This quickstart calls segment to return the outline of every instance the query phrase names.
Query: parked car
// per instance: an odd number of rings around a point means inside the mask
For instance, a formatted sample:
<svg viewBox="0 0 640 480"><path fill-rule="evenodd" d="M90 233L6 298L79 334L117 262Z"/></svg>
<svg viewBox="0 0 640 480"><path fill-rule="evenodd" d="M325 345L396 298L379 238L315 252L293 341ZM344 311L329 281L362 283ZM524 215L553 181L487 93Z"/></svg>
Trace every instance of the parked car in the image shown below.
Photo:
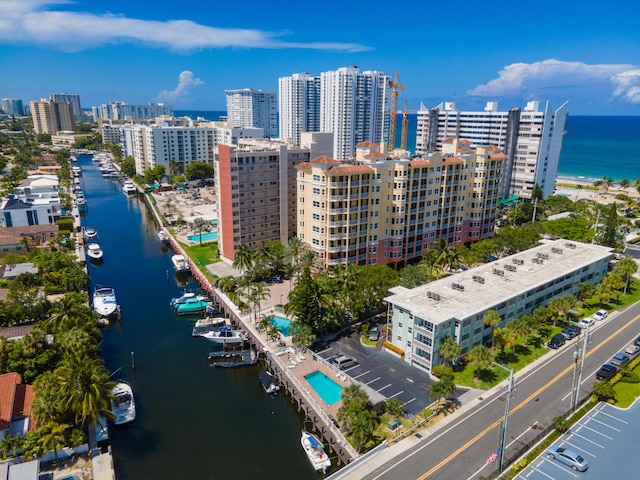
<svg viewBox="0 0 640 480"><path fill-rule="evenodd" d="M615 355L611 358L610 364L617 366L620 366L629 362L630 358L627 354L620 352Z"/></svg>
<svg viewBox="0 0 640 480"><path fill-rule="evenodd" d="M573 470L583 472L587 470L588 466L588 461L575 451L561 447L551 447L547 452L547 456L552 459L555 459L571 467Z"/></svg>
<svg viewBox="0 0 640 480"><path fill-rule="evenodd" d="M579 322L578 326L581 328L586 328L593 325L594 321L593 317L586 317Z"/></svg>
<svg viewBox="0 0 640 480"><path fill-rule="evenodd" d="M341 353L339 354L331 360L333 364L337 366L340 370L344 370L358 365L358 362L353 358L347 355Z"/></svg>
<svg viewBox="0 0 640 480"><path fill-rule="evenodd" d="M603 320L608 317L608 313L606 310L602 309L593 314L593 317L596 321Z"/></svg>
<svg viewBox="0 0 640 480"><path fill-rule="evenodd" d="M596 378L600 380L604 379L605 380L609 380L615 376L618 370L615 366L608 364L604 364L596 373Z"/></svg>
<svg viewBox="0 0 640 480"><path fill-rule="evenodd" d="M640 336L634 341L634 345L640 346Z"/></svg>
<svg viewBox="0 0 640 480"><path fill-rule="evenodd" d="M575 325L571 325L562 330L561 333L567 340L571 340L577 336L581 333L581 329L579 326Z"/></svg>
<svg viewBox="0 0 640 480"><path fill-rule="evenodd" d="M556 349L564 345L566 341L566 337L562 334L556 334L555 336L550 339L547 345L550 348Z"/></svg>
<svg viewBox="0 0 640 480"><path fill-rule="evenodd" d="M368 339L371 341L378 341L380 337L380 329L377 327L375 327L368 331Z"/></svg>
<svg viewBox="0 0 640 480"><path fill-rule="evenodd" d="M282 283L283 281L281 276L278 275L270 277L267 281L267 283Z"/></svg>
<svg viewBox="0 0 640 480"><path fill-rule="evenodd" d="M629 344L625 349L625 353L631 356L633 356L639 353L640 351L640 346L637 345L632 343L633 344Z"/></svg>

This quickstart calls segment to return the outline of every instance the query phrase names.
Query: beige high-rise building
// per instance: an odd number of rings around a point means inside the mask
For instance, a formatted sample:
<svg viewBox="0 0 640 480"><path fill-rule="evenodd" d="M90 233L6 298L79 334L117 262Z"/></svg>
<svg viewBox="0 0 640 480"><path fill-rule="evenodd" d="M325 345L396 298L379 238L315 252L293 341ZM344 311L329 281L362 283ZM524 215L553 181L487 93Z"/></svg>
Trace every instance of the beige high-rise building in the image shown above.
<svg viewBox="0 0 640 480"><path fill-rule="evenodd" d="M297 165L297 235L310 248L315 251L324 267L346 263L369 264L384 264L399 268L420 257L442 237L451 245L469 244L493 234L500 187L501 169L505 156L498 147L471 147L453 140L446 147L445 152L415 157L392 158L380 152L378 144L363 142L356 147L356 162L342 163L325 155Z"/></svg>
<svg viewBox="0 0 640 480"><path fill-rule="evenodd" d="M44 99L38 101L31 101L30 106L31 114L33 118L34 130L36 134L54 134L60 131L74 131L76 126L72 104L69 102L57 102Z"/></svg>

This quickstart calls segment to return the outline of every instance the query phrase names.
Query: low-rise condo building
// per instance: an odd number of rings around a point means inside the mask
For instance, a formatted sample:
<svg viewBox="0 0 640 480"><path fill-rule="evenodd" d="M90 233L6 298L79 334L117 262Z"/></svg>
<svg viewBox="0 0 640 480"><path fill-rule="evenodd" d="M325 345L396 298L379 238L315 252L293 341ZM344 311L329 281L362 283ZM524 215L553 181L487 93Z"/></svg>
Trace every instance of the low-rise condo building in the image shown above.
<svg viewBox="0 0 640 480"><path fill-rule="evenodd" d="M433 366L443 362L437 348L445 337L451 337L462 346L462 356L475 345L491 343L491 328L483 323L487 310L497 310L502 320L501 327L542 305L546 305L552 298L568 294L578 295L580 283L599 284L607 273L610 258L613 252L611 248L559 239L499 260L411 289L396 287L391 290L392 295L385 299L388 304L388 328L387 341L404 352L404 361L427 372L431 372Z"/></svg>

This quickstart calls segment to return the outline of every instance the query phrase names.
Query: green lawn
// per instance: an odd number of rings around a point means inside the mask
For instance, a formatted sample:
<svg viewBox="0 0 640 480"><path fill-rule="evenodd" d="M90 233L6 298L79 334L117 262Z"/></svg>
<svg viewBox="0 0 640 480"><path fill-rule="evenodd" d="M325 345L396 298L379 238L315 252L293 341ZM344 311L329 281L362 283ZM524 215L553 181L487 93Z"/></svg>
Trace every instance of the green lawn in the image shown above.
<svg viewBox="0 0 640 480"><path fill-rule="evenodd" d="M200 269L204 271L204 266L219 261L218 244L217 240L212 242L208 242L201 244L187 245L182 243L180 244L190 258L199 265Z"/></svg>

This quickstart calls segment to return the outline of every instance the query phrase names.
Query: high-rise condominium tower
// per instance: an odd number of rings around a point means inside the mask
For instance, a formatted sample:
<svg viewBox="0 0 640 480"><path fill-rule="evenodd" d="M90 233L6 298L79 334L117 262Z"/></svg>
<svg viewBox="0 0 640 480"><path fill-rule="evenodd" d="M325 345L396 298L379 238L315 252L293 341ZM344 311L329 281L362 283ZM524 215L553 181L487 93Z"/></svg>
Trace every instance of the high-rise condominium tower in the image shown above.
<svg viewBox="0 0 640 480"><path fill-rule="evenodd" d="M484 110L479 112L463 111L457 110L454 103L449 102L443 103L429 110L423 105L418 113L418 123L416 147L416 154L423 154L441 151L443 140L451 138L465 139L476 145L493 145L504 149L506 160L503 167L501 195L502 199L512 195L529 199L536 183L543 189L545 197L551 195L554 189L568 108L568 102L554 111L547 102L542 110L538 101L527 102L525 109L513 108L508 111L499 112L497 102L488 102Z"/></svg>
<svg viewBox="0 0 640 480"><path fill-rule="evenodd" d="M54 102L69 102L72 106L73 114L76 121L80 120L82 116L81 106L80 102L80 98L78 94L54 93L50 93L50 100Z"/></svg>
<svg viewBox="0 0 640 480"><path fill-rule="evenodd" d="M249 128L263 128L265 137L274 138L278 137L278 128L276 96L275 92L267 92L260 90L247 89L229 90L225 91L227 104L227 114L228 120L234 127Z"/></svg>
<svg viewBox="0 0 640 480"><path fill-rule="evenodd" d="M68 102L58 102L50 101L45 98L40 101L31 101L30 106L31 114L33 118L34 129L35 133L40 134L44 133L49 134L54 134L60 131L71 131L75 130L75 122L72 105Z"/></svg>
<svg viewBox="0 0 640 480"><path fill-rule="evenodd" d="M281 138L296 142L301 132L308 131L320 131L334 134L334 159L341 161L354 157L357 144L367 141L381 144L385 141L387 133L387 125L385 118L389 96L389 77L382 72L376 71L359 72L358 67L352 66L321 73L320 77L312 77L305 73L279 79L279 93Z"/></svg>

